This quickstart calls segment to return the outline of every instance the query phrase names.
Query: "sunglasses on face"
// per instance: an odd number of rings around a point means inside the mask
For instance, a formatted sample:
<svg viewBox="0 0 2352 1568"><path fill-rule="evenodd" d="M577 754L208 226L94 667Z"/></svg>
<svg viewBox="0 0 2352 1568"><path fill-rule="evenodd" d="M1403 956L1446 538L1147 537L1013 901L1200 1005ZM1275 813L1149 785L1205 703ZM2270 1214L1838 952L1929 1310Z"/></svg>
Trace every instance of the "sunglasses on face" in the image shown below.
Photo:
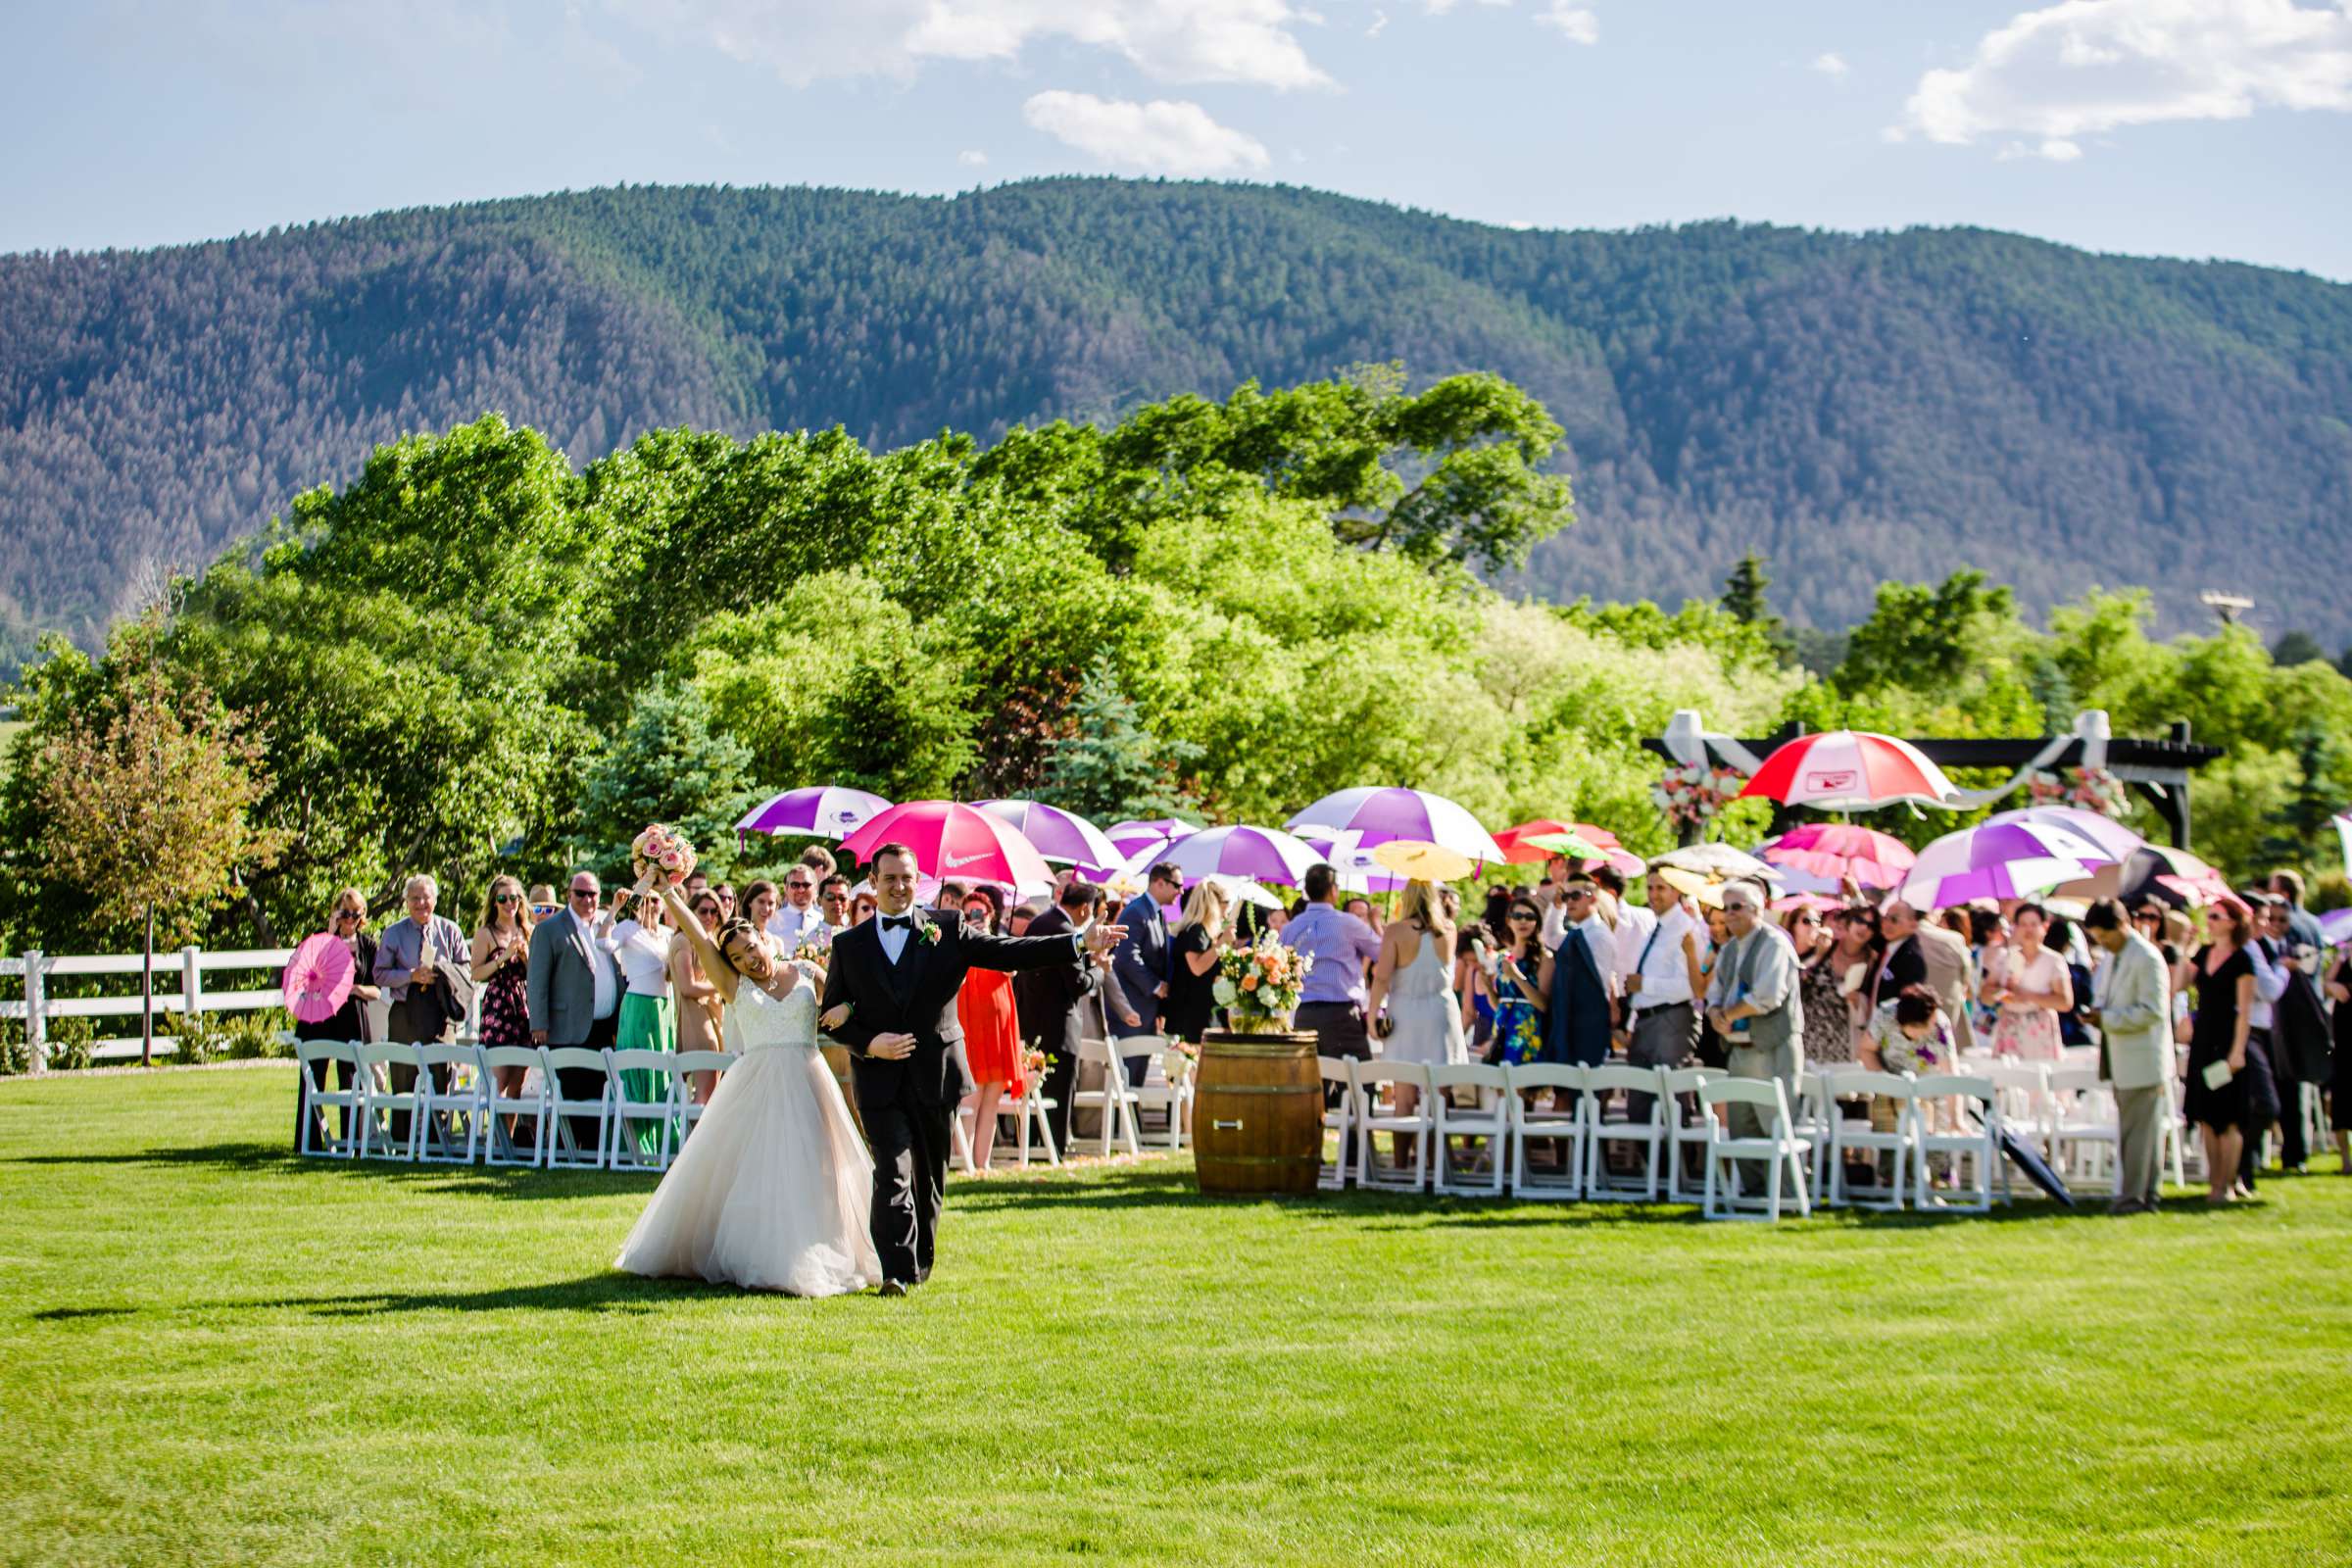
<svg viewBox="0 0 2352 1568"><path fill-rule="evenodd" d="M1534 922L1541 918L1535 911L1516 909L1509 912L1508 919L1515 921L1525 921Z"/></svg>
<svg viewBox="0 0 2352 1568"><path fill-rule="evenodd" d="M808 891L812 889L813 884L804 880L799 881L789 881L785 884L788 890L797 891Z"/></svg>
<svg viewBox="0 0 2352 1568"><path fill-rule="evenodd" d="M519 902L518 895L507 892L501 892L493 896L493 903L500 905L507 905Z"/></svg>
<svg viewBox="0 0 2352 1568"><path fill-rule="evenodd" d="M694 911L698 916L715 916L719 913L718 906L714 903L699 903L692 907Z"/></svg>
<svg viewBox="0 0 2352 1568"><path fill-rule="evenodd" d="M347 909L340 909L334 912L333 918L338 921L351 920L357 920L363 917L362 911Z"/></svg>

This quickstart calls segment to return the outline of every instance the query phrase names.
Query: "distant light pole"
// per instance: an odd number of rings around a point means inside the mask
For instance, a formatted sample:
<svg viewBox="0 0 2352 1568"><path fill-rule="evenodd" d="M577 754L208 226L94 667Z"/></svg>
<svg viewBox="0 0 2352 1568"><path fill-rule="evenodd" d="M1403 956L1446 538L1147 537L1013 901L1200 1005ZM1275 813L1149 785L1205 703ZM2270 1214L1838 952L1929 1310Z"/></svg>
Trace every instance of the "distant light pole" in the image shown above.
<svg viewBox="0 0 2352 1568"><path fill-rule="evenodd" d="M2242 613L2252 609L2256 601L2248 597L2208 590L2200 594L2200 602L2215 612L2225 626L2235 624Z"/></svg>

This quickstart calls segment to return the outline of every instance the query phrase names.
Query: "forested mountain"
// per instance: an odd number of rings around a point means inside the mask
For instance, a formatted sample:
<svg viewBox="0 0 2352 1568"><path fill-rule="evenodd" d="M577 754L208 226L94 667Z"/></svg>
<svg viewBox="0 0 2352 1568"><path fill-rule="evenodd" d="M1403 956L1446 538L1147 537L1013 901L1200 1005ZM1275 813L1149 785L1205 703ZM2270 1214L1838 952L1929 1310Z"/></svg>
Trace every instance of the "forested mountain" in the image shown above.
<svg viewBox="0 0 2352 1568"><path fill-rule="evenodd" d="M586 463L655 425L758 430L835 425L881 447L957 427L986 438L1056 416L1101 420L1164 394L1313 379L1357 362L1401 361L1415 385L1460 369L1494 369L1542 398L1564 428L1581 521L1538 550L1525 584L1558 598L1712 595L1733 560L1753 547L1772 561L1777 607L1817 625L1858 619L1882 578L1937 579L1958 564L1982 566L2037 610L2098 584L2150 584L2164 624L2191 624L2200 588L2249 592L2264 624L2352 637L2339 569L2352 536L2352 287L2243 266L2119 259L1982 230L1839 235L1726 222L1628 232L1514 232L1298 189L1059 178L937 199L803 189L627 188L399 213L156 252L0 256L0 639L54 625L85 640L154 581L153 563L195 565L315 485L350 481L375 443L502 410Z"/></svg>

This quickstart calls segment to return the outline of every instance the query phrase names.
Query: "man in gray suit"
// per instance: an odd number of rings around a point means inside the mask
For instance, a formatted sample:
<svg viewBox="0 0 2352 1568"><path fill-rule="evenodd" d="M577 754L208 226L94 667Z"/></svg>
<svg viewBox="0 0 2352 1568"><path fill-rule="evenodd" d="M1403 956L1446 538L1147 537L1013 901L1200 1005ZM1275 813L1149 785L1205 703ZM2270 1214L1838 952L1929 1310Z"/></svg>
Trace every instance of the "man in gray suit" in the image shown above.
<svg viewBox="0 0 2352 1568"><path fill-rule="evenodd" d="M1753 882L1736 881L1725 886L1721 900L1731 939L1716 961L1707 994L1710 1021L1728 1046L1727 1070L1734 1077L1779 1080L1794 1115L1802 1067L1803 1018L1797 956L1787 934L1763 917L1763 894ZM1740 1138L1764 1136L1766 1130L1755 1106L1730 1104L1730 1135ZM1766 1173L1761 1162L1740 1161L1742 1186L1760 1188Z"/></svg>
<svg viewBox="0 0 2352 1568"><path fill-rule="evenodd" d="M2119 1214L2153 1211L2159 1203L2162 1088L2174 1069L2170 974L2160 950L2134 930L2118 901L2103 898L2089 906L2082 918L2082 929L2107 956L2093 979L2094 1007L2087 1018L2102 1034L2102 1075L2112 1083L2119 1114L2119 1175L2109 1212Z"/></svg>
<svg viewBox="0 0 2352 1568"><path fill-rule="evenodd" d="M532 931L525 996L534 1043L547 1046L602 1049L614 1043L620 983L610 946L609 924L599 915L600 882L594 872L582 870L571 876L565 909L536 923ZM593 1099L602 1092L602 1069L564 1068L557 1076L566 1099ZM575 1141L592 1147L596 1137L595 1125L574 1117L570 1128Z"/></svg>

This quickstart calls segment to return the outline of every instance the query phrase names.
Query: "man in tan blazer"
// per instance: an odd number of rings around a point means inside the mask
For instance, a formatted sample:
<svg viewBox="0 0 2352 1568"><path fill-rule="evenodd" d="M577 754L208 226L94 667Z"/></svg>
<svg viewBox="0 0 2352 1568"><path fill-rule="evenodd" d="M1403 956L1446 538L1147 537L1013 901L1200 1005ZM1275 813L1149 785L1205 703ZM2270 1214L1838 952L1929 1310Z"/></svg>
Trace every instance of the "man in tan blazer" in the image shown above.
<svg viewBox="0 0 2352 1568"><path fill-rule="evenodd" d="M2094 1005L2089 1018L2102 1035L2102 1072L2112 1082L2119 1114L2119 1175L2110 1212L2120 1214L2153 1211L2158 1203L2163 1088L2174 1068L2169 969L2159 950L2134 931L2120 902L2105 898L2090 905L2082 921L2085 933L2107 956L2093 979Z"/></svg>

